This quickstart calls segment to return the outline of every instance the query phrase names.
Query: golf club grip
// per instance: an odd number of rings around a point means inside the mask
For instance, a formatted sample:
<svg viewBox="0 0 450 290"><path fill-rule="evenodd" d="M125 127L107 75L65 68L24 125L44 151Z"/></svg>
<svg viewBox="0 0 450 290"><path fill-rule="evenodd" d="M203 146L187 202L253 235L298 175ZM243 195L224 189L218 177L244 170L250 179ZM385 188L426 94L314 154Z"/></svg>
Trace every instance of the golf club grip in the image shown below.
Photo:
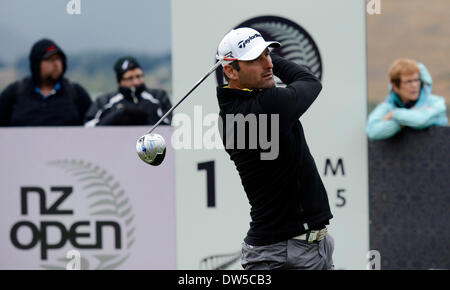
<svg viewBox="0 0 450 290"><path fill-rule="evenodd" d="M175 108L189 96L202 82L212 73L221 65L221 61L218 61L210 70L207 74L200 79L189 91L186 95L164 114L158 121L147 133L148 134L152 133L154 130Z"/></svg>

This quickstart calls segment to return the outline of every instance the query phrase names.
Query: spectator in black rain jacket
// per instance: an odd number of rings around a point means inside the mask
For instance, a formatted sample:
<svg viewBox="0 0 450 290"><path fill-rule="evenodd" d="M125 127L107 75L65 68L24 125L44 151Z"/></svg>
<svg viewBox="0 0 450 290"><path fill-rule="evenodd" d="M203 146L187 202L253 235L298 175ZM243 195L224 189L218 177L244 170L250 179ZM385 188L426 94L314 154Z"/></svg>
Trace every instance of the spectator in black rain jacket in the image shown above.
<svg viewBox="0 0 450 290"><path fill-rule="evenodd" d="M79 85L71 82L63 77L67 67L66 56L62 49L52 41L48 39L42 39L35 43L32 48L29 56L31 75L13 83L6 88L0 95L0 126L60 126L83 125L84 116L92 102L87 92Z"/></svg>
<svg viewBox="0 0 450 290"><path fill-rule="evenodd" d="M118 90L100 97L93 103L86 116L85 121L85 126L90 127L104 125L154 125L171 107L171 103L165 90L157 89L150 89L145 86L143 75L143 71L135 58L131 57L122 57L114 64L114 69L119 86ZM162 121L161 125L170 125L172 114L168 114L170 115Z"/></svg>

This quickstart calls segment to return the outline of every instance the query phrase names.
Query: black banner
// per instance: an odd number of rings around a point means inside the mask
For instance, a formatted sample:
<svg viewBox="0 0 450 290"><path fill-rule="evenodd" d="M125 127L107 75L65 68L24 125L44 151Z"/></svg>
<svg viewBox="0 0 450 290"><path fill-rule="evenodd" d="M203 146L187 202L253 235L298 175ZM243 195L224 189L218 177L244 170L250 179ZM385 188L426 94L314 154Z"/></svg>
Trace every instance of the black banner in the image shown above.
<svg viewBox="0 0 450 290"><path fill-rule="evenodd" d="M369 182L370 218L370 249L379 251L381 259L381 269L450 269L450 209L450 127L432 127L424 130L403 129L399 134L388 140L369 142Z"/></svg>

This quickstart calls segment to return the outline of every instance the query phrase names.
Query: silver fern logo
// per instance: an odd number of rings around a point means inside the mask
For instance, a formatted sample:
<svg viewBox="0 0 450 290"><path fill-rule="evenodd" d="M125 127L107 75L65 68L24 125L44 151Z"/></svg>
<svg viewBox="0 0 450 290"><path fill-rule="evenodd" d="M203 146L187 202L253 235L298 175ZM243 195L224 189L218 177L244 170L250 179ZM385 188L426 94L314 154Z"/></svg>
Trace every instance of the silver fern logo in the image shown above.
<svg viewBox="0 0 450 290"><path fill-rule="evenodd" d="M71 243L73 247L81 252L80 261L80 269L112 270L117 268L125 262L131 255L131 249L135 240L134 214L128 197L118 181L105 170L93 164L80 160L56 160L47 164L58 168L75 178L81 191L74 193L83 200L82 204L87 207L88 216L76 216L81 219L73 224L65 234L60 235ZM61 257L40 265L44 269L66 269L66 265L70 260L61 250ZM90 236L95 239L95 244L81 244L77 238ZM104 250L104 241L112 242L113 250ZM86 227L91 229L87 232L81 232L82 230L86 231ZM77 209L84 213L86 209ZM113 238L107 234L113 232Z"/></svg>
<svg viewBox="0 0 450 290"><path fill-rule="evenodd" d="M250 27L258 31L266 41L277 41L281 43L281 47L274 49L274 52L281 56L298 64L307 66L317 78L322 79L322 72L323 68L320 53L318 47L313 39L306 30L296 23L288 19L276 16L262 16L260 17L252 18L236 26L235 28L244 27ZM220 86L224 85L223 71L221 65L216 71L216 76L219 87ZM281 86L284 84L277 78L275 78L277 85Z"/></svg>

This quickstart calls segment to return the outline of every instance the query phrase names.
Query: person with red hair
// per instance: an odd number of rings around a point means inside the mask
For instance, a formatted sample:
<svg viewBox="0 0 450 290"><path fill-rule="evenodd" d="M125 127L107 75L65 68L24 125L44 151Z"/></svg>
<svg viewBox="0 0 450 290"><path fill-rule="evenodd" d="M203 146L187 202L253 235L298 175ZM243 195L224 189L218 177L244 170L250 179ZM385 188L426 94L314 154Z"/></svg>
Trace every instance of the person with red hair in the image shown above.
<svg viewBox="0 0 450 290"><path fill-rule="evenodd" d="M370 113L367 124L366 131L370 140L380 140L389 138L396 134L404 127L410 127L416 129L423 129L432 126L446 126L448 123L445 101L443 97L431 94L432 84L432 79L426 67L422 64L410 59L397 59L390 67L388 74L390 81L390 91L384 102L380 104Z"/></svg>

